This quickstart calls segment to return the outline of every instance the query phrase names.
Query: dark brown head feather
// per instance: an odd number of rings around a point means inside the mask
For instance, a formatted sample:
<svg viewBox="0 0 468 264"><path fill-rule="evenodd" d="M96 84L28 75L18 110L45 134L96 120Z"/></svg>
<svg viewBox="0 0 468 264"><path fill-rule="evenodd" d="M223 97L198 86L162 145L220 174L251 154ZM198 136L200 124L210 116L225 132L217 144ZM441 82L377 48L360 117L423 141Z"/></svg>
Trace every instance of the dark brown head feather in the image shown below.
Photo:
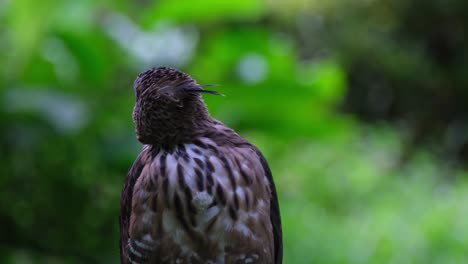
<svg viewBox="0 0 468 264"><path fill-rule="evenodd" d="M150 69L138 75L135 81L134 86L137 98L134 110L133 117L136 127L137 137L143 143L148 144L159 145L164 144L169 145L173 145L181 143L192 136L200 130L207 127L212 120L202 99L199 93L205 93L218 94L217 92L209 90L205 90L189 75L173 68L163 67Z"/></svg>
<svg viewBox="0 0 468 264"><path fill-rule="evenodd" d="M217 95L221 95L220 93L210 90L204 90L203 87L208 86L214 86L212 85L200 85L189 75L174 68L164 67L160 67L156 68L152 68L144 72L140 73L134 83L134 86L137 96L156 90L160 92L171 93L177 93L182 94L183 92L202 93L208 93Z"/></svg>
<svg viewBox="0 0 468 264"><path fill-rule="evenodd" d="M224 95L216 91L212 90L201 89L198 87L192 88L188 87L183 89L185 91L183 92L192 93L206 93L220 96L224 96Z"/></svg>
<svg viewBox="0 0 468 264"><path fill-rule="evenodd" d="M137 96L147 95L151 93L168 93L173 94L182 88L187 87L195 87L199 86L193 78L186 74L174 68L162 67L152 68L144 72L140 73L135 81L134 86Z"/></svg>

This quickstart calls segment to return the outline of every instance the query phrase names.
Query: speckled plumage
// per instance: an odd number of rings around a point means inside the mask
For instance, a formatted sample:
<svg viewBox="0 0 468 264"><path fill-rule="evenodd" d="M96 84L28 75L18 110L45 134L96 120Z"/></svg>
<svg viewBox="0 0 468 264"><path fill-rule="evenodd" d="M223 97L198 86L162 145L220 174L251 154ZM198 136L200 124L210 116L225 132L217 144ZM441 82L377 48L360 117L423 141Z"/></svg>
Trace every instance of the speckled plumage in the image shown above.
<svg viewBox="0 0 468 264"><path fill-rule="evenodd" d="M211 118L199 93L207 92L188 75L172 68L153 68L139 75L135 83L137 100L133 115L138 139L145 145L128 174L122 193L120 222L121 234L121 263L282 263L282 240L280 216L276 192L271 173L266 161L258 149L222 123Z"/></svg>

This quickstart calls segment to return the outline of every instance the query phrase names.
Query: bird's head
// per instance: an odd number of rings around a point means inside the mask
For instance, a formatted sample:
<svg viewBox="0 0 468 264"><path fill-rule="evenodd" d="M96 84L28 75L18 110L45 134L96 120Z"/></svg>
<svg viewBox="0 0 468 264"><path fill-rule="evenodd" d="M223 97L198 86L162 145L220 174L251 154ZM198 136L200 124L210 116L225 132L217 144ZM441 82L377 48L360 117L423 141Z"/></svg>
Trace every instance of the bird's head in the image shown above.
<svg viewBox="0 0 468 264"><path fill-rule="evenodd" d="M134 87L137 98L150 99L159 98L172 101L177 103L182 102L184 98L192 96L195 94L206 93L220 95L218 92L210 90L203 89L203 85L199 85L191 76L174 68L164 67L158 67L156 68L152 68L141 73L138 76L134 83Z"/></svg>
<svg viewBox="0 0 468 264"><path fill-rule="evenodd" d="M206 90L200 85L189 75L173 68L163 67L152 68L139 74L134 83L134 87L136 96L136 102L133 114L133 119L136 125L136 131L138 139L143 143L148 144L157 144L163 141L165 142L178 139L182 131L186 131L191 129L195 129L203 124L206 120L210 118L205 105L200 95L202 93L207 93L221 95L215 91Z"/></svg>

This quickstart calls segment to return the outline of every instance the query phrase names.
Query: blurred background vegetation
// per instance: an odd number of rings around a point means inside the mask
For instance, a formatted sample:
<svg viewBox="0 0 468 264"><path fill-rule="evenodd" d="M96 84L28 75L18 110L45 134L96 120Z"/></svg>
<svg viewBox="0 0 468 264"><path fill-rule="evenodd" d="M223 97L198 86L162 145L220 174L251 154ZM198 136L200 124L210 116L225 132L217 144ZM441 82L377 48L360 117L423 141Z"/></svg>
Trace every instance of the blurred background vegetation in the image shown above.
<svg viewBox="0 0 468 264"><path fill-rule="evenodd" d="M284 226L285 263L468 263L468 87L468 0L268 0L217 1L213 0L134 0L101 1L83 0L0 0L0 263L118 263L118 220L120 192L125 175L141 147L135 138L131 114L134 101L132 83L139 72L153 66L174 66L188 72L201 83L217 83L225 97L204 96L212 114L239 132L262 149L270 163L278 186Z"/></svg>

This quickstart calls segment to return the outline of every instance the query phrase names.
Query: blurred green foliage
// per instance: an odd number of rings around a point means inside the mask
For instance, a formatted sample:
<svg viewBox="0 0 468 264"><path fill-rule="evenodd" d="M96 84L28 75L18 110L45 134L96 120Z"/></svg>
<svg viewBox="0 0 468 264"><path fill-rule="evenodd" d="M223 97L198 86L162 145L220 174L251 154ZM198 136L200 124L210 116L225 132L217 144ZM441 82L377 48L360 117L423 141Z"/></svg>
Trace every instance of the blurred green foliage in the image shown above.
<svg viewBox="0 0 468 264"><path fill-rule="evenodd" d="M429 1L330 1L298 0L256 1L172 0L146 1L0 0L0 156L0 263L118 263L118 219L120 192L125 175L141 147L135 138L131 116L134 100L132 82L140 71L153 66L175 66L191 74L201 83L217 83L225 98L204 96L211 113L260 147L269 161L278 187L283 220L285 263L468 263L468 189L467 172L463 168L463 154L468 142L466 106L467 34L466 1Z"/></svg>

